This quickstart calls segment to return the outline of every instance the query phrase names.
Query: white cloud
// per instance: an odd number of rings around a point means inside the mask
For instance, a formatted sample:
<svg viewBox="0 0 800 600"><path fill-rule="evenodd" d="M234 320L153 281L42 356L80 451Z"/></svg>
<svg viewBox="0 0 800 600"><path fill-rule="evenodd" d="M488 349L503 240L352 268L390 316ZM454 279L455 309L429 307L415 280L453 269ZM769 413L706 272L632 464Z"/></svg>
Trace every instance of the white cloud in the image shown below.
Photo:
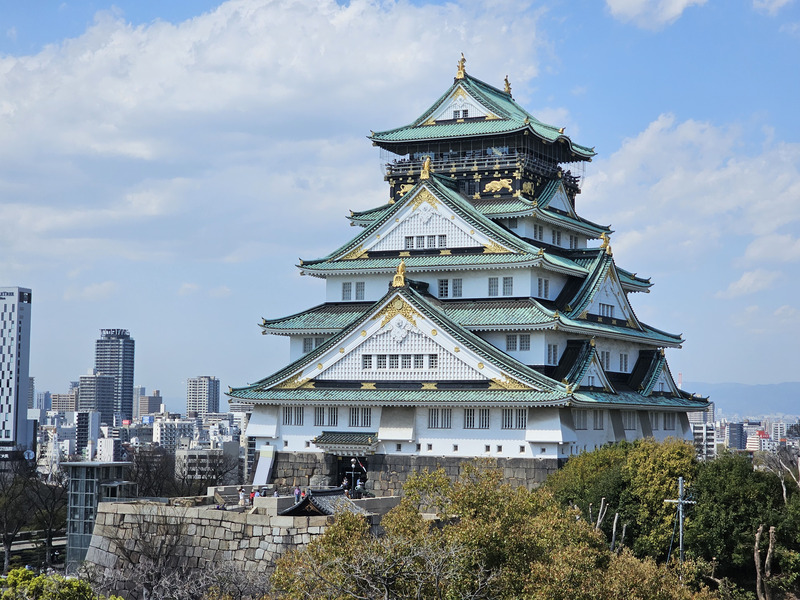
<svg viewBox="0 0 800 600"><path fill-rule="evenodd" d="M98 301L105 300L115 295L120 286L114 281L106 281L101 283L94 283L83 287L71 286L65 290L63 298L68 301L76 300L87 301Z"/></svg>
<svg viewBox="0 0 800 600"><path fill-rule="evenodd" d="M769 289L772 285L781 275L780 272L757 269L757 270L745 272L737 281L731 283L726 290L718 293L718 297L725 298L733 298L746 295L754 294L766 289Z"/></svg>
<svg viewBox="0 0 800 600"><path fill-rule="evenodd" d="M199 290L200 286L194 283L183 283L178 290L178 295L183 296L190 295L195 293Z"/></svg>
<svg viewBox="0 0 800 600"><path fill-rule="evenodd" d="M773 16L777 14L779 10L791 3L794 0L753 0L753 6L756 10Z"/></svg>
<svg viewBox="0 0 800 600"><path fill-rule="evenodd" d="M800 261L800 239L794 237L788 234L767 234L757 238L746 247L744 257L749 264L767 261L788 262L795 262Z"/></svg>
<svg viewBox="0 0 800 600"><path fill-rule="evenodd" d="M642 28L656 30L677 20L689 6L701 6L708 0L606 0L606 4L613 17L624 22L632 22Z"/></svg>

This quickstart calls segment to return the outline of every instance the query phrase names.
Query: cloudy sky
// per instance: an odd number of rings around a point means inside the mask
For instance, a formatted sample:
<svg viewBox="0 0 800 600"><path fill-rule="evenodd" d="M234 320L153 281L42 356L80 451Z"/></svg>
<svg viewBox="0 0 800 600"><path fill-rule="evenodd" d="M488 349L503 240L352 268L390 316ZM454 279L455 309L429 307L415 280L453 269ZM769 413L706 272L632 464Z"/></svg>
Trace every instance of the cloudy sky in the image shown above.
<svg viewBox="0 0 800 600"><path fill-rule="evenodd" d="M355 234L344 215L387 201L379 155L364 136L410 122L450 86L461 51L466 55L468 73L499 86L508 74L516 100L544 121L563 127L577 143L597 147L577 206L582 215L615 228L612 240L617 263L656 282L650 294L632 297L640 319L686 337L685 346L668 354L674 372L688 381L762 383L798 380L800 323L800 0L466 0L457 2L334 0L142 1L71 0L59 3L0 2L0 285L30 286L34 293L31 371L39 390L61 391L93 364L93 344L101 328L128 328L136 341L136 382L162 391L174 409L184 408L185 379L202 373L219 376L224 389L256 380L281 367L288 355L287 339L260 335L257 323L314 305L324 298L324 281L298 276L296 259L322 256Z"/></svg>

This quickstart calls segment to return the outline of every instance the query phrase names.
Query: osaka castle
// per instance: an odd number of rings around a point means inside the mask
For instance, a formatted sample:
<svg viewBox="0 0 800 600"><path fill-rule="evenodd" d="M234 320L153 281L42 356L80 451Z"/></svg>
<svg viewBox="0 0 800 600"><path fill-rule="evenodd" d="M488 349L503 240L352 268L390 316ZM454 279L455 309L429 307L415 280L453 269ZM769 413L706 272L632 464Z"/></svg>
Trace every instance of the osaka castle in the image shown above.
<svg viewBox="0 0 800 600"><path fill-rule="evenodd" d="M493 460L520 484L533 485L573 455L613 442L643 438L693 438L686 412L706 409L708 401L678 389L668 365L664 349L680 347L684 339L638 320L632 304L634 294L649 292L652 282L615 264L610 228L583 218L577 210L582 168L595 154L594 149L576 143L559 127L542 123L515 102L509 82L497 88L468 74L462 56L453 81L440 98L410 124L368 136L387 158L388 198L376 199L374 208L349 214L359 233L324 257L300 260L299 273L325 281L324 301L302 312L261 322L262 333L289 337L290 364L255 383L228 390L230 398L254 404L247 431L254 484L337 486L344 478L365 480L378 494L395 492L406 474L427 466L456 467L481 456Z"/></svg>

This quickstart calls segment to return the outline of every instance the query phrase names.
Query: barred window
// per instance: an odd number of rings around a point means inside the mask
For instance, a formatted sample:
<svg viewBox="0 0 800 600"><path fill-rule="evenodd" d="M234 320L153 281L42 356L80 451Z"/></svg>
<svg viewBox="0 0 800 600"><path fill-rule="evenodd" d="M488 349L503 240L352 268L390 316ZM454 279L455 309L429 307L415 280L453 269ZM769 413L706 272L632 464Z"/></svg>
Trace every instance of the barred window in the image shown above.
<svg viewBox="0 0 800 600"><path fill-rule="evenodd" d="M416 236L416 248L419 249L423 249L425 246L425 236Z"/></svg>
<svg viewBox="0 0 800 600"><path fill-rule="evenodd" d="M302 426L304 421L304 407L300 406L296 406L298 407L294 407L294 425L298 426Z"/></svg>
<svg viewBox="0 0 800 600"><path fill-rule="evenodd" d="M328 426L338 426L338 407L328 407Z"/></svg>
<svg viewBox="0 0 800 600"><path fill-rule="evenodd" d="M594 409L593 412L593 430L604 430L604 411L601 409Z"/></svg>
<svg viewBox="0 0 800 600"><path fill-rule="evenodd" d="M534 239L539 241L543 241L543 226L539 224L534 224L533 227L533 237Z"/></svg>
<svg viewBox="0 0 800 600"><path fill-rule="evenodd" d="M528 410L524 408L516 409L516 429L526 429L527 425L527 420Z"/></svg>
<svg viewBox="0 0 800 600"><path fill-rule="evenodd" d="M614 318L614 305L599 303L600 316L607 317Z"/></svg>
<svg viewBox="0 0 800 600"><path fill-rule="evenodd" d="M660 426L660 413L655 411L651 411L650 416L651 426L652 430L659 430Z"/></svg>
<svg viewBox="0 0 800 600"><path fill-rule="evenodd" d="M489 409L485 409L481 408L483 409L478 409L478 417L479 421L478 426L479 429L489 429Z"/></svg>
<svg viewBox="0 0 800 600"><path fill-rule="evenodd" d="M428 429L439 429L439 408L430 408L428 412Z"/></svg>
<svg viewBox="0 0 800 600"><path fill-rule="evenodd" d="M352 299L352 282L342 282L342 301L348 301Z"/></svg>
<svg viewBox="0 0 800 600"><path fill-rule="evenodd" d="M355 300L364 300L365 296L365 282L356 282L355 295Z"/></svg>
<svg viewBox="0 0 800 600"><path fill-rule="evenodd" d="M420 369L424 368L424 355L420 354L415 354L414 357L414 368L416 369Z"/></svg>
<svg viewBox="0 0 800 600"><path fill-rule="evenodd" d="M362 369L372 369L372 355L364 354L366 355L362 355Z"/></svg>
<svg viewBox="0 0 800 600"><path fill-rule="evenodd" d="M635 411L621 411L621 413L623 424L623 428L626 430L636 430L636 415Z"/></svg>
<svg viewBox="0 0 800 600"><path fill-rule="evenodd" d="M434 235L428 235L427 238L427 247L430 248L435 248L436 246L436 236Z"/></svg>
<svg viewBox="0 0 800 600"><path fill-rule="evenodd" d="M464 429L475 429L475 409L471 408L465 408L464 411Z"/></svg>
<svg viewBox="0 0 800 600"><path fill-rule="evenodd" d="M671 430L675 430L676 418L675 413L670 413L664 412L664 430L668 431Z"/></svg>
<svg viewBox="0 0 800 600"><path fill-rule="evenodd" d="M547 365L558 365L558 344L547 344Z"/></svg>
<svg viewBox="0 0 800 600"><path fill-rule="evenodd" d="M371 427L371 408L361 408L361 427Z"/></svg>
<svg viewBox="0 0 800 600"><path fill-rule="evenodd" d="M359 427L359 419L360 413L359 408L355 407L351 407L349 411L349 427Z"/></svg>
<svg viewBox="0 0 800 600"><path fill-rule="evenodd" d="M382 354L380 355L376 355L376 368L379 369L386 369L387 365L387 356Z"/></svg>
<svg viewBox="0 0 800 600"><path fill-rule="evenodd" d="M412 236L405 236L405 249L408 250L414 249L414 237Z"/></svg>
<svg viewBox="0 0 800 600"><path fill-rule="evenodd" d="M530 340L531 342L530 334L519 334L519 351L530 351Z"/></svg>
<svg viewBox="0 0 800 600"><path fill-rule="evenodd" d="M569 239L569 245L570 249L577 249L578 247L578 237L570 234Z"/></svg>
<svg viewBox="0 0 800 600"><path fill-rule="evenodd" d="M620 353L619 358L620 368L620 372L628 372L628 354L626 353Z"/></svg>
<svg viewBox="0 0 800 600"><path fill-rule="evenodd" d="M398 369L399 367L399 355L395 354L391 354L390 356L389 354L389 368L392 369Z"/></svg>
<svg viewBox="0 0 800 600"><path fill-rule="evenodd" d="M561 232L557 230L553 229L551 233L552 233L552 244L555 245L560 246L561 244Z"/></svg>
<svg viewBox="0 0 800 600"><path fill-rule="evenodd" d="M538 297L545 299L549 299L549 279L543 278L538 278Z"/></svg>
<svg viewBox="0 0 800 600"><path fill-rule="evenodd" d="M445 279L438 279L438 298L447 298L449 294L449 280Z"/></svg>
<svg viewBox="0 0 800 600"><path fill-rule="evenodd" d="M314 412L314 426L325 426L325 407L315 407Z"/></svg>
<svg viewBox="0 0 800 600"><path fill-rule="evenodd" d="M307 337L303 339L303 353L307 353L313 350L313 346L314 342L313 338Z"/></svg>
<svg viewBox="0 0 800 600"><path fill-rule="evenodd" d="M452 409L448 408L442 408L441 411L441 429L450 429L452 425Z"/></svg>
<svg viewBox="0 0 800 600"><path fill-rule="evenodd" d="M488 296L493 297L499 295L498 278L496 277L488 277Z"/></svg>
<svg viewBox="0 0 800 600"><path fill-rule="evenodd" d="M509 408L502 409L501 424L501 429L513 429L513 416L514 410Z"/></svg>
<svg viewBox="0 0 800 600"><path fill-rule="evenodd" d="M293 425L293 412L292 407L283 407L283 425Z"/></svg>
<svg viewBox="0 0 800 600"><path fill-rule="evenodd" d="M430 369L434 369L438 368L438 355L434 354L430 354L429 357L428 364L428 368Z"/></svg>
<svg viewBox="0 0 800 600"><path fill-rule="evenodd" d="M401 355L401 368L404 369L410 369L411 367L411 355L409 354L405 354Z"/></svg>
<svg viewBox="0 0 800 600"><path fill-rule="evenodd" d="M447 236L445 235L438 235L438 247L441 248L446 248L447 246Z"/></svg>
<svg viewBox="0 0 800 600"><path fill-rule="evenodd" d="M573 416L575 428L577 430L587 430L587 410L581 409L573 409Z"/></svg>
<svg viewBox="0 0 800 600"><path fill-rule="evenodd" d="M610 370L610 351L600 351L600 358L602 367L606 370Z"/></svg>

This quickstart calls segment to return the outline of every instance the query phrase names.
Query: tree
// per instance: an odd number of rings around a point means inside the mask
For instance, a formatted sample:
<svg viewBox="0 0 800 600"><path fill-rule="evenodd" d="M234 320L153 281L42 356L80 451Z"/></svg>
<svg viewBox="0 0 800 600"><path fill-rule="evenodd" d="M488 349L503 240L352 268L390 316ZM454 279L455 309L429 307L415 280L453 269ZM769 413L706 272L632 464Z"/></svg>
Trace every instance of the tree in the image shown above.
<svg viewBox="0 0 800 600"><path fill-rule="evenodd" d="M22 528L28 524L35 509L29 498L30 493L29 478L17 469L13 470L0 472L0 537L2 541L4 552L4 563L3 572L8 574L10 563L10 558L12 546Z"/></svg>
<svg viewBox="0 0 800 600"><path fill-rule="evenodd" d="M56 574L35 576L33 572L27 569L15 569L9 572L2 595L2 600L15 600L19 599L32 600L94 600L98 599L88 582L74 578L66 578ZM107 600L122 600L116 596Z"/></svg>
<svg viewBox="0 0 800 600"><path fill-rule="evenodd" d="M65 528L68 496L67 495L67 475L62 469L53 474L49 481L45 482L34 476L30 486L30 499L35 510L34 517L34 525L44 533L45 561L45 567L52 567L52 551L54 534Z"/></svg>
<svg viewBox="0 0 800 600"><path fill-rule="evenodd" d="M139 497L164 497L169 495L174 487L174 456L160 446L138 448L133 452L132 463L129 473L131 480L136 481Z"/></svg>

